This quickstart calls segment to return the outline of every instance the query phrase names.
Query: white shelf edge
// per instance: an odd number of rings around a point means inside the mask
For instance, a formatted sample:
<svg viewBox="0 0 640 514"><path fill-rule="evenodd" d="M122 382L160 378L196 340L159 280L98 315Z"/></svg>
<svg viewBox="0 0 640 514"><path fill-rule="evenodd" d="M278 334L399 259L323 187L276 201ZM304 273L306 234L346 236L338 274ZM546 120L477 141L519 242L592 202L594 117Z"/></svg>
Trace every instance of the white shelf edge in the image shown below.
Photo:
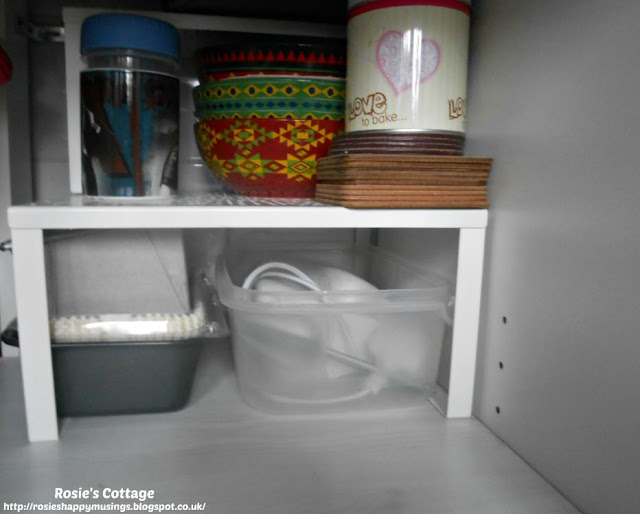
<svg viewBox="0 0 640 514"><path fill-rule="evenodd" d="M341 207L321 206L189 206L175 205L169 206L145 205L120 206L28 205L9 207L8 212L8 222L11 229L116 229L139 228L389 228L482 228L487 226L488 211L483 209L349 209Z"/></svg>

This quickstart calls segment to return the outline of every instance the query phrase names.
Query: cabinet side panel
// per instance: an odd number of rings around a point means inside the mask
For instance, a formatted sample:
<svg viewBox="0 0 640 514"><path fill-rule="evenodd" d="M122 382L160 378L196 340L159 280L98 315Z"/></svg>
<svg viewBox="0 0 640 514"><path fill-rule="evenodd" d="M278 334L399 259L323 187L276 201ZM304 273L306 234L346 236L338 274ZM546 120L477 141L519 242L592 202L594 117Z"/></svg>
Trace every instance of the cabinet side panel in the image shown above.
<svg viewBox="0 0 640 514"><path fill-rule="evenodd" d="M487 268L475 414L583 511L593 513L639 513L640 500L635 479L640 462L640 409L640 346L638 342L640 232L639 176L637 162L640 70L637 51L638 4L620 1L608 2L520 2L490 0L474 3L467 154L495 157L490 186L491 213L487 242Z"/></svg>

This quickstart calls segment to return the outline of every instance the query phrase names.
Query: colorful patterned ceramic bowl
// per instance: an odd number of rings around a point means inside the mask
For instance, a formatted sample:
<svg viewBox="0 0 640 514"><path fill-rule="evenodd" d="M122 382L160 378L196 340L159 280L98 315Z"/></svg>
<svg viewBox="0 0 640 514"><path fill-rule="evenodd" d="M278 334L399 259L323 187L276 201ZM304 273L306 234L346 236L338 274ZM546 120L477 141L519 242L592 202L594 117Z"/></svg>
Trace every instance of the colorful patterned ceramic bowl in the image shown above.
<svg viewBox="0 0 640 514"><path fill-rule="evenodd" d="M343 99L330 100L326 99L308 100L302 100L283 98L273 98L264 100L248 100L242 101L238 100L210 101L207 108L196 109L195 114L198 120L238 118L296 119L312 119L343 120L345 116L345 105Z"/></svg>
<svg viewBox="0 0 640 514"><path fill-rule="evenodd" d="M340 78L345 78L341 75L328 75L320 73L316 73L301 71L281 71L259 70L253 70L239 71L213 71L201 74L199 77L200 84L207 84L223 80L249 76L258 76L262 75L275 76L294 76L310 78L317 77Z"/></svg>
<svg viewBox="0 0 640 514"><path fill-rule="evenodd" d="M298 38L294 39L284 39L280 36L276 38L270 36L254 37L248 40L222 44L200 49L195 54L198 77L203 84L211 74L231 72L238 73L257 71L266 72L296 72L344 77L346 72L346 42L342 40L318 40Z"/></svg>
<svg viewBox="0 0 640 514"><path fill-rule="evenodd" d="M200 152L207 166L217 177L225 182L237 193L248 196L277 197L296 197L305 198L314 196L316 177L316 164L318 159L327 155L330 144L343 130L345 122L334 120L237 119L208 120L201 121L194 126L196 139Z"/></svg>
<svg viewBox="0 0 640 514"><path fill-rule="evenodd" d="M318 100L345 101L345 80L340 78L322 77L304 77L287 75L283 76L261 75L248 76L229 78L217 82L199 85L193 89L194 105L198 108L207 108L210 102L233 100L241 101L265 99Z"/></svg>
<svg viewBox="0 0 640 514"><path fill-rule="evenodd" d="M199 120L232 118L236 117L255 118L309 119L328 119L339 120L344 118L345 108L345 79L329 78L314 78L286 76L264 76L239 77L201 85L193 89L193 95L196 115Z"/></svg>
<svg viewBox="0 0 640 514"><path fill-rule="evenodd" d="M342 104L341 108L337 106L332 110L320 110L316 107L313 111L290 110L277 113L271 110L240 109L233 110L226 107L218 109L206 109L193 112L198 121L206 120L227 119L247 118L262 119L285 119L334 120L339 121L344 120L344 107Z"/></svg>

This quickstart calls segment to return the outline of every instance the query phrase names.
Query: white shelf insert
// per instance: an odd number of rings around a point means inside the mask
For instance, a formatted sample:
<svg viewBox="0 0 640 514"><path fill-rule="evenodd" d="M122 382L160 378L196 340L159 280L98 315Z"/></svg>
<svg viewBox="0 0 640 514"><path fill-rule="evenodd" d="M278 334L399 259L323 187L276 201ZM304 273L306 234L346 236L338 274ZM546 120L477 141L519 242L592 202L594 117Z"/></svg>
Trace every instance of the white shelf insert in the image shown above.
<svg viewBox="0 0 640 514"><path fill-rule="evenodd" d="M126 201L114 202L73 195L66 201L10 207L9 222L12 231L17 308L21 334L21 360L28 432L30 441L55 440L58 436L50 345L43 235L45 229L60 229L197 228L443 228L459 229L459 242L456 287L456 300L448 394L442 394L431 400L446 417L470 417L472 409L485 235L488 214L486 210L424 209L351 209L322 205L312 200L254 199L234 196L209 194L188 196L158 200Z"/></svg>

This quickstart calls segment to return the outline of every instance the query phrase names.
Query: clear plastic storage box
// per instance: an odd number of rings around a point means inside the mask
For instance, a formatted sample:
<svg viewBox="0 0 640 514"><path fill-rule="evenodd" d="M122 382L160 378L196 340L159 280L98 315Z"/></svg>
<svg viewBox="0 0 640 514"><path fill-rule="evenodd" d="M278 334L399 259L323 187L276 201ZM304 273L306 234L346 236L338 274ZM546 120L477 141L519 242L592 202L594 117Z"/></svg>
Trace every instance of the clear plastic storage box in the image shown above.
<svg viewBox="0 0 640 514"><path fill-rule="evenodd" d="M259 409L279 413L303 413L403 407L426 401L435 386L446 325L450 320L447 307L451 300L450 285L446 280L396 256L375 248L363 252L313 248L304 250L272 250L249 251L242 249L228 252L218 260L216 267L216 285L221 302L228 308L237 374L241 392L246 402Z"/></svg>

